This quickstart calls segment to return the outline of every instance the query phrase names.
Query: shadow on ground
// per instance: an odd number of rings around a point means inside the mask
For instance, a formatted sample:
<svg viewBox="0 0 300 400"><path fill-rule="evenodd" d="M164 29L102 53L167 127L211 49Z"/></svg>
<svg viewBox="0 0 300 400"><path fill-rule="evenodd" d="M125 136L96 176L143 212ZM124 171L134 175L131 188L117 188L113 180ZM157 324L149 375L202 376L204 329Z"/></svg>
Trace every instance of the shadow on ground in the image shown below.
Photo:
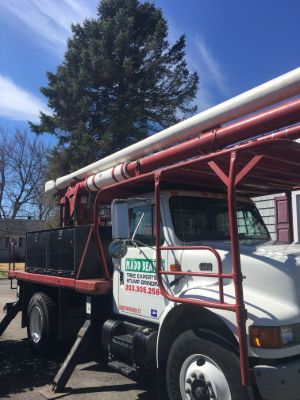
<svg viewBox="0 0 300 400"><path fill-rule="evenodd" d="M12 394L28 391L52 382L52 380L56 373L61 360L48 359L35 356L29 348L28 341L24 339L25 340L0 340L0 396L7 397Z"/></svg>
<svg viewBox="0 0 300 400"><path fill-rule="evenodd" d="M30 349L27 338L22 340L0 340L0 398L13 398L12 394L23 393L34 390L46 385L51 385L56 374L67 353L66 349L61 349L59 353L54 357L48 358L43 358L34 354ZM137 381L132 381L124 384L113 386L105 386L74 388L67 387L65 391L71 394L102 393L112 391L119 391L122 398L121 393L132 390L144 391L137 396L137 400L156 400L156 392L155 377L153 373L148 373L139 377ZM106 365L102 357L98 354L95 360L95 355L87 354L85 358L82 362L97 361L97 364L82 369L103 372L113 372Z"/></svg>

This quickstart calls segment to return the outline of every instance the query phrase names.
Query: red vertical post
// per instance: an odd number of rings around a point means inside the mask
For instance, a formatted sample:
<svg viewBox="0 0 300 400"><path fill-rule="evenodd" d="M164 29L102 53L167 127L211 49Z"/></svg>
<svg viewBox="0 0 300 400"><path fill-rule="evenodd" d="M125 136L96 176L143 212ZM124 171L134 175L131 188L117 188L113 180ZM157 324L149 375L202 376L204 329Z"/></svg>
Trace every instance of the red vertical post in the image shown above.
<svg viewBox="0 0 300 400"><path fill-rule="evenodd" d="M246 386L250 386L249 371L248 350L246 328L246 320L247 318L243 295L243 285L242 287L243 276L241 270L239 243L238 233L237 216L236 193L235 186L237 155L235 151L232 151L230 159L229 179L228 190L228 208L230 228L232 260L232 269L236 303L235 305L239 342L239 346L241 370L242 385Z"/></svg>
<svg viewBox="0 0 300 400"><path fill-rule="evenodd" d="M80 261L77 274L75 279L79 279L82 271L83 267L87 252L89 245L90 244L93 232L93 225L91 225L89 230L88 237L85 244Z"/></svg>
<svg viewBox="0 0 300 400"><path fill-rule="evenodd" d="M160 238L160 185L160 171L159 173L155 173L154 177L155 191L155 217L156 221L155 226L156 250L156 271L157 281L160 289L164 294L164 290L163 285L161 279L162 279L160 274L161 266L161 259Z"/></svg>
<svg viewBox="0 0 300 400"><path fill-rule="evenodd" d="M102 270L104 274L105 279L109 281L111 280L106 260L102 243L99 233L99 204L102 191L100 190L97 194L95 200L94 209L93 224L94 234L99 255Z"/></svg>
<svg viewBox="0 0 300 400"><path fill-rule="evenodd" d="M64 205L61 201L59 204L60 210L59 215L60 223L60 227L63 227L64 225Z"/></svg>

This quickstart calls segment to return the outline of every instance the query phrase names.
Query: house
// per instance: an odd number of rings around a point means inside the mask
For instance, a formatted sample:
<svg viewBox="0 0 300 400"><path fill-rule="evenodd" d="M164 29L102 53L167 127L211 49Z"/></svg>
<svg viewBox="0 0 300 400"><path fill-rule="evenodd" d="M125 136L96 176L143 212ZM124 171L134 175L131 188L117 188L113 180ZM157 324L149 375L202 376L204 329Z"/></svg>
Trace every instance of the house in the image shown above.
<svg viewBox="0 0 300 400"><path fill-rule="evenodd" d="M291 192L291 194L285 194L285 193L273 195L258 197L253 199L270 233L273 240L282 243L291 243L300 241L300 190Z"/></svg>
<svg viewBox="0 0 300 400"><path fill-rule="evenodd" d="M15 261L25 261L25 248L26 232L34 231L44 229L46 228L45 221L40 221L28 219L16 219L12 220L4 219L0 219L0 262L9 262L9 248L11 243L15 244L14 245Z"/></svg>

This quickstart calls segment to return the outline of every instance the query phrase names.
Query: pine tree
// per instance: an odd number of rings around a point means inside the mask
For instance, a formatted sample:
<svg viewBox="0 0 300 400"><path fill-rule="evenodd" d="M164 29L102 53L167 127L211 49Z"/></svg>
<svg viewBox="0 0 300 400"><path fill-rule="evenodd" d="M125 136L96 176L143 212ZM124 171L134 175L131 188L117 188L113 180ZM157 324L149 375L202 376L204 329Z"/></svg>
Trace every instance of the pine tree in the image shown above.
<svg viewBox="0 0 300 400"><path fill-rule="evenodd" d="M141 3L137 0L102 0L98 7L97 19L86 19L82 25L78 24L72 26L72 36L69 40L63 63L57 67L56 73L47 72L49 86L41 88L41 92L47 97L49 106L52 110L52 116L41 112L39 124L30 123L31 129L37 133L50 132L58 138L58 144L50 157L51 174L62 174L78 168L112 153L173 124L195 113L197 107L191 104L197 92L198 82L198 73L190 73L185 62L185 37L181 36L174 45L170 46L167 39L168 27L160 9L147 2Z"/></svg>

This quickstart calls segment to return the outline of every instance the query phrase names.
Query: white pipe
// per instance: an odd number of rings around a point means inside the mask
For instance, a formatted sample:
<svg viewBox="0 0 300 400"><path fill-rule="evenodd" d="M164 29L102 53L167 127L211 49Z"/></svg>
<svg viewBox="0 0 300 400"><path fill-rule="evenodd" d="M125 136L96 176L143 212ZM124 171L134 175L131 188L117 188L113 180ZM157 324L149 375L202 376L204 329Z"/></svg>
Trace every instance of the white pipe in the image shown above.
<svg viewBox="0 0 300 400"><path fill-rule="evenodd" d="M54 192L58 189L62 189L68 186L73 179L81 180L127 161L133 161L149 153L157 151L197 135L203 131L222 124L251 113L296 95L300 93L300 67L299 67L287 73L256 87L185 120L119 151L74 172L59 178L54 181L48 181L45 186L45 192Z"/></svg>
<svg viewBox="0 0 300 400"><path fill-rule="evenodd" d="M124 163L106 170L90 176L86 179L86 183L85 183L87 188L92 191L96 191L104 187L114 183L122 181L130 177L126 174L126 172L125 163Z"/></svg>

